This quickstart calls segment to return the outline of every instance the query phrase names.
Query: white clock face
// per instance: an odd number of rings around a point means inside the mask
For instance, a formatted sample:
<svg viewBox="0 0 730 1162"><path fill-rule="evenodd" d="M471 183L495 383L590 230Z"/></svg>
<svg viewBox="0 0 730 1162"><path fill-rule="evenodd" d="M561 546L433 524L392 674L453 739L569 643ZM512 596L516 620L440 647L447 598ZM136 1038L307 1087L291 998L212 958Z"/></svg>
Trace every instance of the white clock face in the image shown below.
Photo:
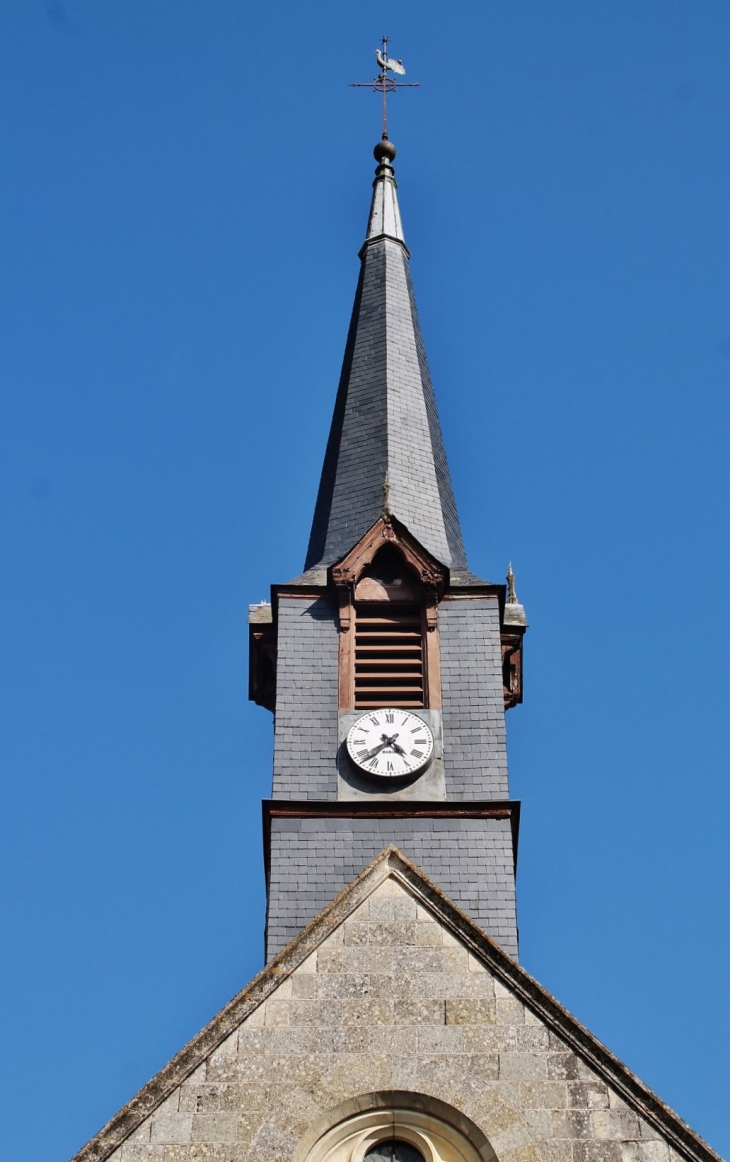
<svg viewBox="0 0 730 1162"><path fill-rule="evenodd" d="M386 708L366 712L354 723L347 736L347 750L352 761L367 774L387 778L396 778L414 774L427 764L433 753L433 735L427 724L419 717L404 710Z"/></svg>

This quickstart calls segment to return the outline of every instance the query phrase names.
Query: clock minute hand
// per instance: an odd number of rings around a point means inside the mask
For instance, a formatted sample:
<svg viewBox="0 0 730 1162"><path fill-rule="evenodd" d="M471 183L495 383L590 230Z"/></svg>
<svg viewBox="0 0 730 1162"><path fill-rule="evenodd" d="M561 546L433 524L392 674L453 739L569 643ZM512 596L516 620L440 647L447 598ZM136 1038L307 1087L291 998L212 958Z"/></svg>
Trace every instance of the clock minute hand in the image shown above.
<svg viewBox="0 0 730 1162"><path fill-rule="evenodd" d="M382 735L381 737L383 740L379 746L370 751L364 756L362 761L368 760L374 757L389 746L395 747L396 749L400 750L395 742L397 735L397 733L389 737Z"/></svg>
<svg viewBox="0 0 730 1162"><path fill-rule="evenodd" d="M390 744L390 740L386 740L363 756L363 761L369 760L378 754Z"/></svg>

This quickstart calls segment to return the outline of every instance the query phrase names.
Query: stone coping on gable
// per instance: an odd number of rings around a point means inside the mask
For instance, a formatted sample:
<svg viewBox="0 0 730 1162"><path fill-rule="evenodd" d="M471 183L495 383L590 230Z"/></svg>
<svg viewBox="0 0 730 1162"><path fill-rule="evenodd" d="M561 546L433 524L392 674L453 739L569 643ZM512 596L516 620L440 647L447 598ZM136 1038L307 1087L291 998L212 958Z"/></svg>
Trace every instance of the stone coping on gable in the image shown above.
<svg viewBox="0 0 730 1162"><path fill-rule="evenodd" d="M389 877L395 878L503 984L604 1080L680 1154L690 1162L722 1162L720 1156L516 962L395 847L387 848L302 930L296 938L234 998L72 1158L72 1162L103 1162L199 1067L232 1032L263 1003L374 890Z"/></svg>

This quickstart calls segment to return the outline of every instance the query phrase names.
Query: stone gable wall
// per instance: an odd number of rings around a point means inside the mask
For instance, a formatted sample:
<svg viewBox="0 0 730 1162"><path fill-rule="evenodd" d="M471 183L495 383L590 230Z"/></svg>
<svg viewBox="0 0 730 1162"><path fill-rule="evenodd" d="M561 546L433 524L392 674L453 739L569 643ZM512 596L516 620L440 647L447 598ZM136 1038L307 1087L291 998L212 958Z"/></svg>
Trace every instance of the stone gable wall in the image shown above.
<svg viewBox="0 0 730 1162"><path fill-rule="evenodd" d="M500 1162L678 1162L679 1155L569 1048L485 969L396 879L386 881L271 994L111 1157L120 1162L305 1162L311 1127L338 1106L373 1091L405 1091L444 1101L480 1128Z"/></svg>

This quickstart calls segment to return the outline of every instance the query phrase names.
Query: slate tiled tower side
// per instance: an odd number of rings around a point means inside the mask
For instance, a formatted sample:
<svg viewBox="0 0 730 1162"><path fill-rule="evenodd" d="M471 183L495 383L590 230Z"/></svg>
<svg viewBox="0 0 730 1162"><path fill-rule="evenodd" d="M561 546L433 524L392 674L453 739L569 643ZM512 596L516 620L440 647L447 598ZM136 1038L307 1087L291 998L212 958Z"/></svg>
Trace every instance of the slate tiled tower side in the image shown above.
<svg viewBox="0 0 730 1162"><path fill-rule="evenodd" d="M502 645L505 616L505 587L486 584L469 572L417 310L390 160L380 155L366 240L360 252L361 266L303 575L274 589L271 633L276 665L274 769L272 796L265 813L267 864L267 959L271 958L384 848L392 843L415 861L514 956L518 955L514 873L517 811L509 802L505 732ZM359 803L343 804L343 737L337 686L341 628L332 570L368 535L385 511L397 520L447 578L438 606L439 672L443 776L419 807L417 779L407 801L382 783L358 794Z"/></svg>
<svg viewBox="0 0 730 1162"><path fill-rule="evenodd" d="M512 837L507 819L432 818L296 819L272 819L270 894L268 922L268 957L275 955L385 848L397 844L450 898L491 934L514 959L518 956ZM292 882L297 884L296 893L291 890Z"/></svg>
<svg viewBox="0 0 730 1162"><path fill-rule="evenodd" d="M338 638L336 606L325 597L295 598L280 597L278 605L278 640L277 687L274 752L273 794L274 798L332 800L337 798L336 757L338 743L337 723Z"/></svg>
<svg viewBox="0 0 730 1162"><path fill-rule="evenodd" d="M302 598L280 596L278 604L278 658L273 798L328 800L337 799L337 681L338 647L337 608L331 599L313 596ZM454 800L506 799L508 795L506 745L500 653L500 612L496 598L455 599L443 601L439 613L444 730L444 751L447 797Z"/></svg>
<svg viewBox="0 0 730 1162"><path fill-rule="evenodd" d="M439 624L441 651L441 677L443 694L444 753L447 798L457 801L507 799L509 794L501 653L500 614L497 600L485 598L444 600L439 608Z"/></svg>

